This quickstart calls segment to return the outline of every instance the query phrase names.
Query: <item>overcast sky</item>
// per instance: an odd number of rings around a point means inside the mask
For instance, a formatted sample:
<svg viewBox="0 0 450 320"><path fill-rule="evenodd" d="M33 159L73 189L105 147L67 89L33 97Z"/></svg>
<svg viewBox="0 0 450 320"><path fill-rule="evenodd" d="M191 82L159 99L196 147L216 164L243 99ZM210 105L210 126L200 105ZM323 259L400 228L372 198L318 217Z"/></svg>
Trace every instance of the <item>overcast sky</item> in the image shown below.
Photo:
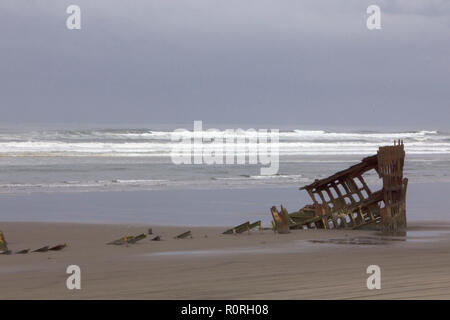
<svg viewBox="0 0 450 320"><path fill-rule="evenodd" d="M450 1L446 0L205 0L33 0L1 0L0 5L0 124L62 124L81 125L96 124L107 125L189 123L195 120L218 124L241 124L310 125L324 128L355 125L373 127L378 126L450 129ZM66 9L71 3L81 6L82 30L67 30L65 23L67 18ZM366 7L374 3L381 7L381 30L369 31L366 27Z"/></svg>

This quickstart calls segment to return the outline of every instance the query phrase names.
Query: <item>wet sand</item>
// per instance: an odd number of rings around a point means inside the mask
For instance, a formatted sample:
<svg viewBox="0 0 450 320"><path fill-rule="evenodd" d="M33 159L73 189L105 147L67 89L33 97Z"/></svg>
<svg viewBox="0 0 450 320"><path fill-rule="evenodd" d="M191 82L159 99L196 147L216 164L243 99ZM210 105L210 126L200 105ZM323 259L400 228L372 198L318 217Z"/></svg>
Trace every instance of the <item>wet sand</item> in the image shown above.
<svg viewBox="0 0 450 320"><path fill-rule="evenodd" d="M201 227L169 227L146 225L124 225L21 222L5 222L0 225L13 252L28 248L35 249L42 246L67 242L68 246L63 251L39 253L0 255L0 299L227 299L450 299L450 224L442 222L410 223L408 239L381 237L372 231L321 230L295 231L287 235L278 235L269 230L259 231L237 235L221 235L225 228ZM154 242L147 238L134 245L126 246L112 246L104 243L126 235L145 232L152 227L154 235L161 235L164 241ZM81 266L81 290L67 290L66 285L66 267L73 264ZM368 290L366 286L366 268L373 263L381 267L381 290ZM188 229L192 230L193 238L175 240L174 236Z"/></svg>
<svg viewBox="0 0 450 320"><path fill-rule="evenodd" d="M0 194L1 211L0 216L0 221L18 221L88 223L120 223L124 224L135 223L146 223L176 226L226 226L232 224L237 224L249 220L254 221L261 220L265 225L270 225L272 219L269 208L273 206L282 204L290 213L312 202L306 191L299 191L297 186L259 188L249 187L240 189L196 189L162 190L123 192L71 192ZM408 184L407 209L407 217L409 222L417 220L450 221L450 216L445 200L450 192L450 183L412 183Z"/></svg>

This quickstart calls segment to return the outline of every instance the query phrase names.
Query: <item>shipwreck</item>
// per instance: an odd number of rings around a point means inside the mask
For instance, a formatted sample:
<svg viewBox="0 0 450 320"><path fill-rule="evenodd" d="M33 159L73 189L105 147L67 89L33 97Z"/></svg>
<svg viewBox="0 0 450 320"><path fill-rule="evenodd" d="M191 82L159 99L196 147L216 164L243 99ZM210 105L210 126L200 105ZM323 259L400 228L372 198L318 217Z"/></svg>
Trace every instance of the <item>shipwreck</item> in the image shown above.
<svg viewBox="0 0 450 320"><path fill-rule="evenodd" d="M408 179L403 177L403 171L405 155L403 140L395 141L393 146L381 146L376 155L366 157L359 163L323 179L317 179L312 183L300 188L308 193L313 203L305 206L298 211L289 213L282 205L279 211L275 206L270 209L273 219L272 225L275 232L282 233L288 233L292 229L305 229L309 228L324 229L355 229L367 227L378 229L387 234L405 234L407 225L406 216L406 195ZM381 190L371 190L362 175L371 170L375 170L382 182Z"/></svg>

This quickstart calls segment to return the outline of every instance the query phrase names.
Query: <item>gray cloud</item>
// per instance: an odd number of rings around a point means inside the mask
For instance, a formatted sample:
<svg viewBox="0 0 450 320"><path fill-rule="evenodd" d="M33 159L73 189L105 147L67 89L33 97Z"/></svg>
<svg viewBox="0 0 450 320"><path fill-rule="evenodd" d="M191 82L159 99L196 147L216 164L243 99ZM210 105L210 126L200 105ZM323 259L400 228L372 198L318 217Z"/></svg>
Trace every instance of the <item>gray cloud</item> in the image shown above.
<svg viewBox="0 0 450 320"><path fill-rule="evenodd" d="M2 123L99 123L104 125L140 123L144 124L189 122L199 119L212 123L341 126L349 125L448 128L450 97L448 90L450 79L450 14L448 1L376 1L382 9L382 29L377 31L366 30L366 7L374 1L361 1L227 0L161 0L128 2L115 0L39 1L10 0L0 3L0 71ZM82 31L70 31L65 28L66 6L75 2L82 8Z"/></svg>

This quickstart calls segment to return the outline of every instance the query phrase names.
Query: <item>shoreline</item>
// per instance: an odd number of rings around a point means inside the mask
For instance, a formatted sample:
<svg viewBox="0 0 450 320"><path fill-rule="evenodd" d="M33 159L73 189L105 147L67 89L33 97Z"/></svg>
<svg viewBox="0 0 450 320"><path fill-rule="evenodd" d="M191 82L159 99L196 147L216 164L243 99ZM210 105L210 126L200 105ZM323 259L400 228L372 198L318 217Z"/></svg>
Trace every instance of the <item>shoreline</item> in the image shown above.
<svg viewBox="0 0 450 320"><path fill-rule="evenodd" d="M10 249L14 252L27 248L35 249L44 245L69 244L63 251L24 254L0 255L0 299L147 299L333 299L450 298L450 223L436 221L425 224L409 223L410 232L405 242L382 239L375 231L357 230L294 230L288 235L274 234L271 230L255 231L238 235L223 235L224 227L199 227L159 226L147 224L108 224L17 222L0 222L0 228L4 233ZM145 232L152 227L154 236L160 235L163 241L150 241L150 236L133 245L125 246L109 245L105 243L127 235L136 235ZM382 290L368 290L366 286L366 267L373 264L379 265L382 271ZM74 264L79 265L82 273L81 290L67 290L66 285L66 267ZM193 239L172 239L176 235L188 230L192 231Z"/></svg>

